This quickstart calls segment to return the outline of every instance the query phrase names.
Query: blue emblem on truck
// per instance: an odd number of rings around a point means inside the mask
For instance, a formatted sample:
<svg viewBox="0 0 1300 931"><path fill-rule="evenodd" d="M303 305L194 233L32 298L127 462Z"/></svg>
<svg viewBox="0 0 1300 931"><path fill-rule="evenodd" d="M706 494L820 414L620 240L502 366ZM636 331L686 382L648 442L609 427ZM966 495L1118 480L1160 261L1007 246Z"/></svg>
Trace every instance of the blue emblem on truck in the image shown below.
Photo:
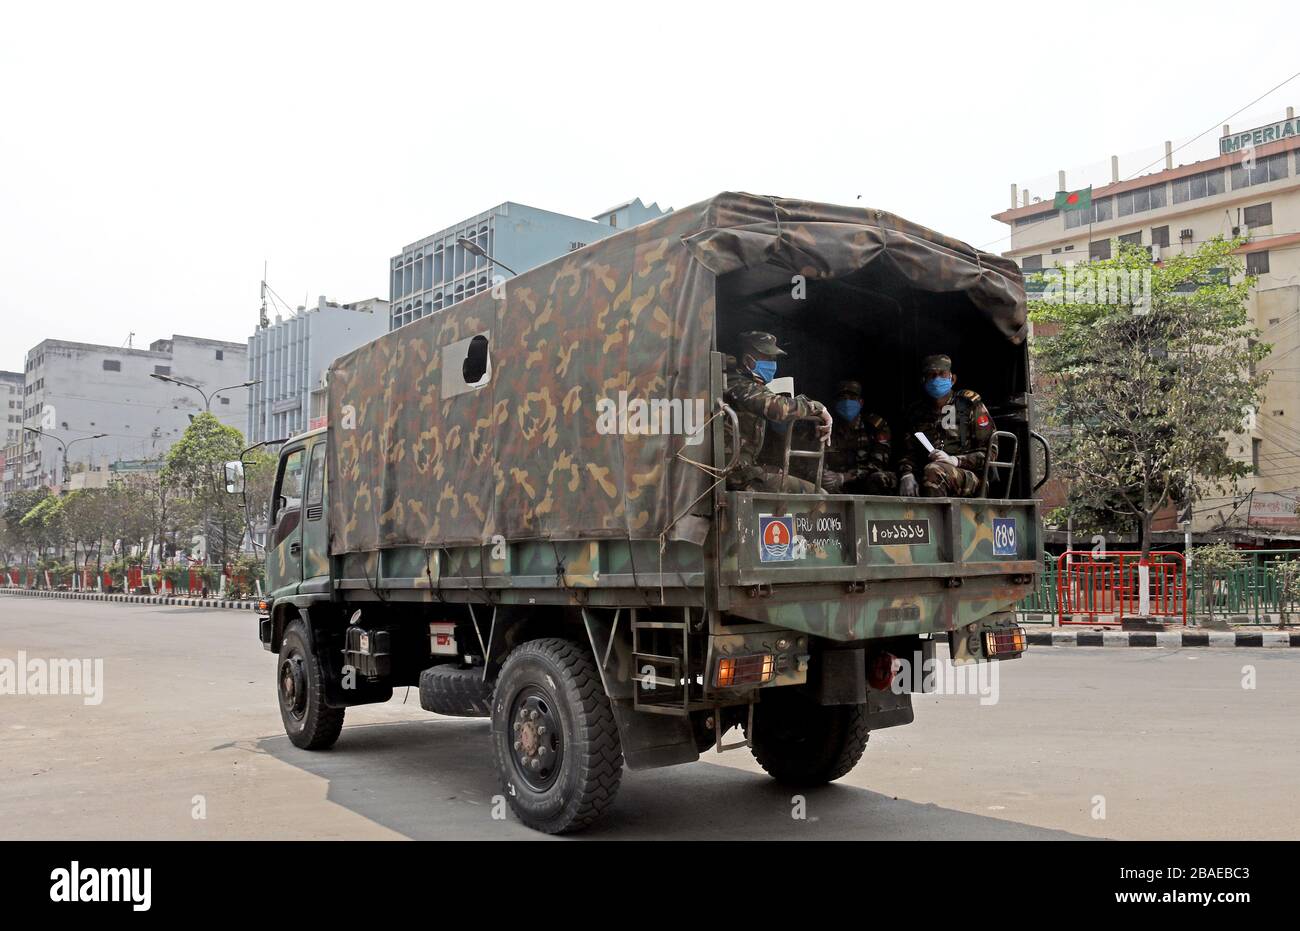
<svg viewBox="0 0 1300 931"><path fill-rule="evenodd" d="M994 555L1003 556L1017 556L1016 522L1015 518L993 518L993 549Z"/></svg>
<svg viewBox="0 0 1300 931"><path fill-rule="evenodd" d="M760 562L781 561L790 561L794 559L793 551L794 525L792 516L761 516L759 520L760 538Z"/></svg>

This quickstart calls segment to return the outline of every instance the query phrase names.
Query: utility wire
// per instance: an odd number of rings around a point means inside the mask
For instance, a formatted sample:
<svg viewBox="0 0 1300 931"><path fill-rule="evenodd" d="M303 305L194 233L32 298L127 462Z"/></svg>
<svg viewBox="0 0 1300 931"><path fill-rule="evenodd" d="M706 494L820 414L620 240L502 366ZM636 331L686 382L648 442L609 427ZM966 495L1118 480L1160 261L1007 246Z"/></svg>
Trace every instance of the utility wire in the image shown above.
<svg viewBox="0 0 1300 931"><path fill-rule="evenodd" d="M1209 127L1177 147L1172 149L1169 153L1144 166L1122 180L1125 181L1132 180L1146 170L1185 148L1220 126L1227 124L1233 118L1261 101L1265 98L1288 84L1300 76L1300 72L1297 72L1250 102ZM979 248L985 249L1011 237L1012 233L1011 230L1006 234ZM1056 211L1049 216L1046 216L1029 224L1025 224L1023 228L1027 229L1039 223L1055 217Z"/></svg>

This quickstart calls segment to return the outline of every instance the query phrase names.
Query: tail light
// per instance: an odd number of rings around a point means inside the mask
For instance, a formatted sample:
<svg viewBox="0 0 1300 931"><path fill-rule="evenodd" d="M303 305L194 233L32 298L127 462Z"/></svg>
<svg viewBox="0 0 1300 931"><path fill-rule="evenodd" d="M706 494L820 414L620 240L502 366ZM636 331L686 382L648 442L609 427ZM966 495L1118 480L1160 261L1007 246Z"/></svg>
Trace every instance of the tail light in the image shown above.
<svg viewBox="0 0 1300 931"><path fill-rule="evenodd" d="M775 658L773 654L766 653L720 658L716 670L714 685L719 688L726 688L765 683L771 681L775 675Z"/></svg>
<svg viewBox="0 0 1300 931"><path fill-rule="evenodd" d="M983 631L985 653L988 657L993 658L1018 655L1024 652L1026 648L1026 638L1024 628L1017 626Z"/></svg>
<svg viewBox="0 0 1300 931"><path fill-rule="evenodd" d="M874 690L887 690L892 683L898 667L898 662L895 656L886 652L875 654L869 662L868 671L868 683Z"/></svg>

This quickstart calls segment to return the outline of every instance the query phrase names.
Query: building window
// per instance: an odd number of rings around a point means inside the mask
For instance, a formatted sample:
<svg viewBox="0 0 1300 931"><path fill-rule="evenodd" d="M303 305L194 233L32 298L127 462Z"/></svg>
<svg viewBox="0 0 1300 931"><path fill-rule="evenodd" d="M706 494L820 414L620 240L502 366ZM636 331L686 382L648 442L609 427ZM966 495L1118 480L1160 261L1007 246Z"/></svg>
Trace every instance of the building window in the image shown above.
<svg viewBox="0 0 1300 931"><path fill-rule="evenodd" d="M1163 183L1120 194L1116 196L1118 215L1121 217L1166 206L1166 196L1165 187Z"/></svg>
<svg viewBox="0 0 1300 931"><path fill-rule="evenodd" d="M1132 233L1119 236L1118 238L1120 242L1136 245L1142 245L1142 235L1140 230Z"/></svg>
<svg viewBox="0 0 1300 931"><path fill-rule="evenodd" d="M215 359L218 361L222 361L224 358L224 351L218 348L215 352Z"/></svg>
<svg viewBox="0 0 1300 931"><path fill-rule="evenodd" d="M1091 242L1089 246L1089 255L1091 261L1111 259L1111 244L1110 239Z"/></svg>
<svg viewBox="0 0 1300 931"><path fill-rule="evenodd" d="M1014 222L1014 227L1021 227L1035 224L1042 221L1055 217L1059 211L1055 210L1038 213L1016 219Z"/></svg>
<svg viewBox="0 0 1300 931"><path fill-rule="evenodd" d="M154 373L160 375L170 375L170 366L162 365L154 365Z"/></svg>
<svg viewBox="0 0 1300 931"><path fill-rule="evenodd" d="M1285 152L1268 157L1256 159L1254 167L1248 168L1239 163L1231 167L1232 189L1237 190L1286 178L1288 174L1287 158Z"/></svg>
<svg viewBox="0 0 1300 931"><path fill-rule="evenodd" d="M105 371L119 372L121 369L121 363L117 360L111 360L105 359L101 368Z"/></svg>
<svg viewBox="0 0 1300 931"><path fill-rule="evenodd" d="M229 405L230 401L229 397L221 396L220 399L220 403L223 405Z"/></svg>
<svg viewBox="0 0 1300 931"><path fill-rule="evenodd" d="M1162 247L1169 247L1169 226L1164 226L1151 228L1151 241L1153 246Z"/></svg>
<svg viewBox="0 0 1300 931"><path fill-rule="evenodd" d="M1262 474L1261 467L1261 458L1262 440L1258 438L1252 438L1252 468L1255 475Z"/></svg>
<svg viewBox="0 0 1300 931"><path fill-rule="evenodd" d="M1110 197L1094 200L1090 208L1075 210L1065 211L1065 228L1067 229L1090 225L1095 222L1103 222L1113 219L1114 203Z"/></svg>
<svg viewBox="0 0 1300 931"><path fill-rule="evenodd" d="M1252 229L1261 226L1268 226L1272 224L1271 202L1263 204L1246 207L1243 212L1243 222L1247 227Z"/></svg>
<svg viewBox="0 0 1300 931"><path fill-rule="evenodd" d="M1173 192L1173 203L1176 204L1224 193L1224 175L1222 168L1186 177L1172 182Z"/></svg>
<svg viewBox="0 0 1300 931"><path fill-rule="evenodd" d="M1036 271L1041 270L1043 266L1041 255L1023 256L1021 265L1022 271Z"/></svg>
<svg viewBox="0 0 1300 931"><path fill-rule="evenodd" d="M1257 276L1269 273L1269 251L1250 252L1247 256L1246 267L1247 274Z"/></svg>

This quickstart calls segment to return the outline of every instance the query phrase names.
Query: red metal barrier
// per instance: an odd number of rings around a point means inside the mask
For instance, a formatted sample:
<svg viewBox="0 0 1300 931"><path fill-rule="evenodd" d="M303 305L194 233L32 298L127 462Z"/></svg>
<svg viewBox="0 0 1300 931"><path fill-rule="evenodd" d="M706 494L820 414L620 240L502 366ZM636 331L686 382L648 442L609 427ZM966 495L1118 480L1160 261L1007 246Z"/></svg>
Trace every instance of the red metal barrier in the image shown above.
<svg viewBox="0 0 1300 931"><path fill-rule="evenodd" d="M1091 625L1120 624L1124 617L1141 614L1141 553L1136 551L1069 551L1058 558L1057 574L1058 614L1061 624L1082 624ZM1187 600L1186 567L1184 554L1168 551L1154 551L1148 555L1148 609L1144 616L1178 618L1185 626Z"/></svg>

